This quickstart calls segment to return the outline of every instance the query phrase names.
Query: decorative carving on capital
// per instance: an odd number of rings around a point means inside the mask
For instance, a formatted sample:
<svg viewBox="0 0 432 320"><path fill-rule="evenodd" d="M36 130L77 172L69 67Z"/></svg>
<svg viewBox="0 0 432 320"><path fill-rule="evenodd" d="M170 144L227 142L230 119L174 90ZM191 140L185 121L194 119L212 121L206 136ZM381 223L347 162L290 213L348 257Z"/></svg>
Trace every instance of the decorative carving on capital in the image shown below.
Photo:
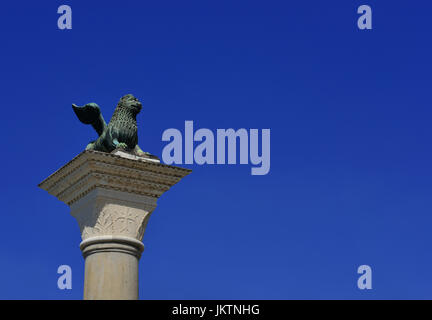
<svg viewBox="0 0 432 320"><path fill-rule="evenodd" d="M147 223L152 212L156 206L156 202L154 198L143 196L132 196L123 192L117 191L99 189L95 189L80 201L71 206L71 214L77 219L83 240L99 236L121 236L133 238L140 241L142 240Z"/></svg>

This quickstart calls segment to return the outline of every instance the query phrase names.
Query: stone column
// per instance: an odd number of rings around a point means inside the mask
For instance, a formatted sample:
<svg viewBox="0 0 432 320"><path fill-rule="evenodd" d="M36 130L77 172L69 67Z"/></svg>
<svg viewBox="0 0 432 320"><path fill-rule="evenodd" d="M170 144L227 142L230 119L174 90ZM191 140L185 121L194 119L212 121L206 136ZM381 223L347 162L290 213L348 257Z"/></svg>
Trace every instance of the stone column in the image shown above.
<svg viewBox="0 0 432 320"><path fill-rule="evenodd" d="M95 151L84 151L38 185L69 206L72 214L77 220L81 231L82 241L80 245L85 261L84 299L138 299L138 263L145 246L141 243L150 215L156 207L157 199L167 190L191 172L191 170L162 164L153 157L139 157L120 150L116 150L109 154Z"/></svg>

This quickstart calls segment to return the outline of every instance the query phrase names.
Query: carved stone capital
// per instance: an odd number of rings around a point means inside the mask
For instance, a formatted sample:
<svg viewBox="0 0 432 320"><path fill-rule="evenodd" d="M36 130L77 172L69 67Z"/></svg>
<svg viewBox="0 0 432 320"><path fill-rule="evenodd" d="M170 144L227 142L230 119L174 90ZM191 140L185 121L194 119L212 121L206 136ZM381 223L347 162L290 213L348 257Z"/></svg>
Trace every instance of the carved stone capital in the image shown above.
<svg viewBox="0 0 432 320"><path fill-rule="evenodd" d="M142 195L130 194L120 191L99 188L95 188L85 196L71 205L71 213L77 220L80 228L83 241L91 237L104 236L123 236L133 238L140 241L142 240L147 223L151 213L156 207L156 198Z"/></svg>
<svg viewBox="0 0 432 320"><path fill-rule="evenodd" d="M190 170L182 168L161 164L156 160L147 158L137 157L118 150L111 154L95 151L84 151L41 183L40 187L70 206L71 213L77 220L81 231L83 242L91 238L107 236L129 238L141 241L151 213L156 208L157 200L161 195L182 178L190 173Z"/></svg>

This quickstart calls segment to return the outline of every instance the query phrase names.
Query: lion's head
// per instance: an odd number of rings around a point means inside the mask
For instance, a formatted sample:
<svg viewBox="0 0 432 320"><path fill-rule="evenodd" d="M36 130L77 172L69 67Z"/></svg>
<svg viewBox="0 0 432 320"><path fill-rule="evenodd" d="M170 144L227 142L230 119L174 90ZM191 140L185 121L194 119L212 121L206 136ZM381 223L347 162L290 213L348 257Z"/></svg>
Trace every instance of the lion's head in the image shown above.
<svg viewBox="0 0 432 320"><path fill-rule="evenodd" d="M142 105L138 99L131 94L127 94L121 98L118 104L118 106L119 106L130 109L134 114L138 114L141 110L142 109Z"/></svg>

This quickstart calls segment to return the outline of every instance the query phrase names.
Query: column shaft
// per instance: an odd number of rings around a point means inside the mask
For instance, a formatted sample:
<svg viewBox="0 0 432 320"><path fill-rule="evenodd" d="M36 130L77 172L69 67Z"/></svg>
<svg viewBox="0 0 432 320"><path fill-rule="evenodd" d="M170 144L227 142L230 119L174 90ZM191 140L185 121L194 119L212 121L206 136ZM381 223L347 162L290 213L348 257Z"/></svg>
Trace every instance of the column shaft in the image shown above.
<svg viewBox="0 0 432 320"><path fill-rule="evenodd" d="M131 300L138 299L138 267L143 245L136 240L119 237L95 237L82 242L81 247L85 261L84 300Z"/></svg>

